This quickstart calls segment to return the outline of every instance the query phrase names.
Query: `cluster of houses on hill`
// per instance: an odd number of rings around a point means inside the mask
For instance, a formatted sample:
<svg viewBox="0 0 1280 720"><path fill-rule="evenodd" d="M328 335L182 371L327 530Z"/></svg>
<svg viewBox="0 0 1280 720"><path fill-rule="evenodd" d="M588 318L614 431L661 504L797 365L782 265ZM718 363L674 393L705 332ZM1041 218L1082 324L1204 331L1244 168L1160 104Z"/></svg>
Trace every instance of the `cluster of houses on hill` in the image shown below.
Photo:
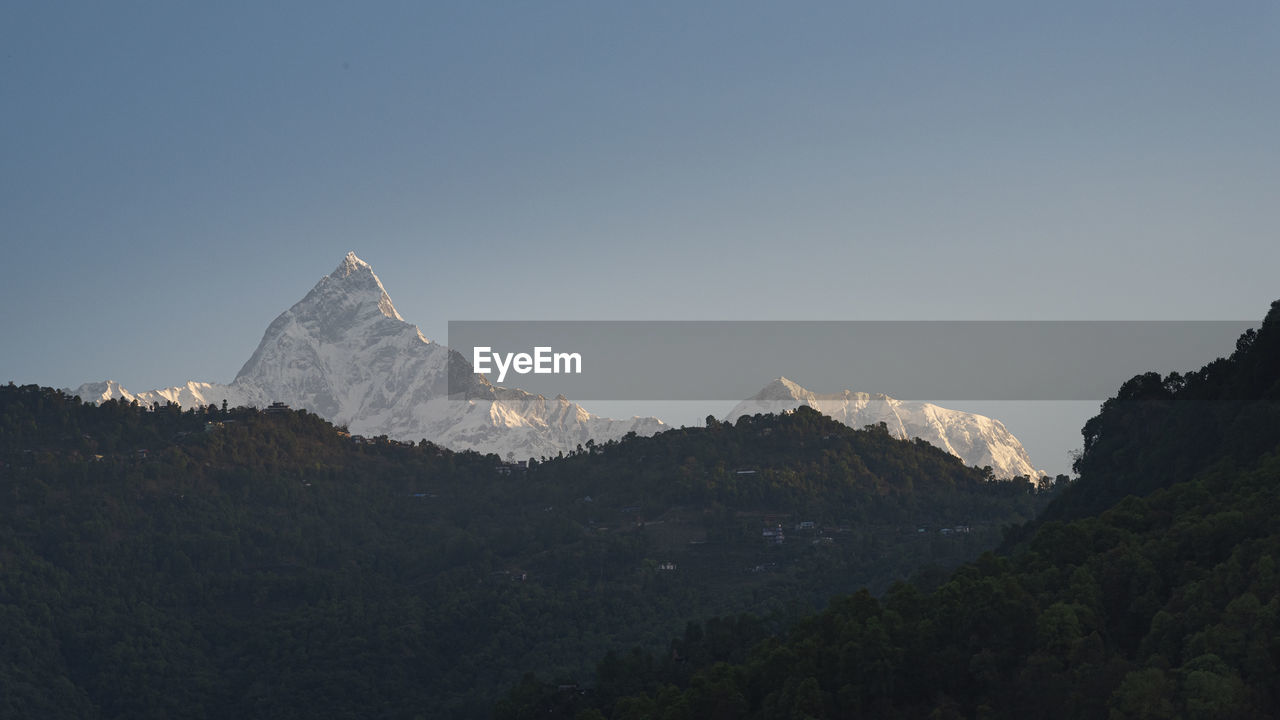
<svg viewBox="0 0 1280 720"><path fill-rule="evenodd" d="M780 545L784 544L785 540L785 534L781 523L771 527L767 526L762 529L762 538L767 544Z"/></svg>
<svg viewBox="0 0 1280 720"><path fill-rule="evenodd" d="M853 529L846 525L831 527L819 527L815 521L800 521L793 526L793 533L815 536L810 543L814 545L829 545L835 543L834 535L851 533ZM783 524L779 522L776 515L767 515L761 530L761 538L767 545L782 545L786 542L787 534ZM943 536L967 535L972 532L971 526L966 524L957 524L938 528L937 533ZM921 525L916 528L917 534L927 534L933 531L931 527Z"/></svg>
<svg viewBox="0 0 1280 720"><path fill-rule="evenodd" d="M816 536L810 543L816 545L834 544L835 540L827 532L844 533L851 532L851 528L844 526L840 526L833 528L821 528L813 520L806 520L796 523L793 527L794 533L803 535ZM762 538L766 544L775 545L785 544L786 536L783 524L775 520L775 516L768 516L765 520L765 525L762 529L761 534Z"/></svg>
<svg viewBox="0 0 1280 720"><path fill-rule="evenodd" d="M509 461L501 463L495 469L498 475L510 475L514 472L521 473L528 471L528 460L522 460L520 461Z"/></svg>

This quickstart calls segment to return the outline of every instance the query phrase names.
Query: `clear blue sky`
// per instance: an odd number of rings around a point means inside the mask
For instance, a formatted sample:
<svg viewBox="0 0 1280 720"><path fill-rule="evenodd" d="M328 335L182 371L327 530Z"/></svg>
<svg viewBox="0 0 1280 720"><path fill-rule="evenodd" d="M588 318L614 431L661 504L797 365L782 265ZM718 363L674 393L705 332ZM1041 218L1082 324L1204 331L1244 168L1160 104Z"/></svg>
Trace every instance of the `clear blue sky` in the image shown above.
<svg viewBox="0 0 1280 720"><path fill-rule="evenodd" d="M441 340L449 319L1065 319L1259 319L1280 290L1280 7L1273 3L919 3L591 2L535 3L7 3L0 13L0 223L5 271L0 290L0 379L63 386L112 377L135 389L233 377L271 321L352 250L374 266L404 316Z"/></svg>

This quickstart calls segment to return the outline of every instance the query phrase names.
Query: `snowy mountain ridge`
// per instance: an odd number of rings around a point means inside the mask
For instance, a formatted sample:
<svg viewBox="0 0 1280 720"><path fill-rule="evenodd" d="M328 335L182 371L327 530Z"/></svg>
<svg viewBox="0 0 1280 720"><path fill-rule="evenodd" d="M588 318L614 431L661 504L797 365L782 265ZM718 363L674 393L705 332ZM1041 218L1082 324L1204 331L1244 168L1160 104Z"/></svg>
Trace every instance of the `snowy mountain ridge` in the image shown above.
<svg viewBox="0 0 1280 720"><path fill-rule="evenodd" d="M649 436L668 427L652 416L618 420L596 416L562 396L551 398L490 384L460 353L424 337L417 326L403 320L371 266L349 252L335 269L268 326L258 346L230 384L191 381L181 386L134 393L112 381L85 384L68 392L92 403L117 398L144 404L174 402L185 408L214 405L265 407L277 401L313 412L357 434L411 441L425 439L455 450L471 450L519 459L556 456L592 439L599 443L620 438L630 432ZM920 437L973 465L990 465L998 477L1038 476L1020 443L998 420L923 403L902 402L883 395L848 392L819 396L782 377L730 411L729 421L747 414L787 411L804 403L854 428L884 421L895 437Z"/></svg>
<svg viewBox="0 0 1280 720"><path fill-rule="evenodd" d="M805 404L851 427L858 428L883 422L891 434L901 439L920 438L958 457L968 465L981 467L990 466L998 478L1022 476L1038 478L1045 473L1034 468L1027 453L1015 436L999 421L982 415L944 408L927 402L901 401L883 394L848 391L831 394L816 394L784 377L778 377L754 396L738 404L725 418L730 423L745 415L785 412Z"/></svg>
<svg viewBox="0 0 1280 720"><path fill-rule="evenodd" d="M274 401L309 410L357 434L413 441L424 439L458 450L468 449L518 458L553 456L594 438L598 443L620 438L630 431L647 436L667 427L655 418L608 419L596 416L561 396L550 399L515 389L495 387L473 372L463 356L424 337L417 326L403 320L371 267L350 252L332 273L322 278L304 298L276 318L269 326L255 351L230 385L202 382L134 394L113 381L85 384L70 392L93 403L119 397L144 404L174 402L186 408L222 404L264 407ZM455 397L449 397L450 374L454 374Z"/></svg>

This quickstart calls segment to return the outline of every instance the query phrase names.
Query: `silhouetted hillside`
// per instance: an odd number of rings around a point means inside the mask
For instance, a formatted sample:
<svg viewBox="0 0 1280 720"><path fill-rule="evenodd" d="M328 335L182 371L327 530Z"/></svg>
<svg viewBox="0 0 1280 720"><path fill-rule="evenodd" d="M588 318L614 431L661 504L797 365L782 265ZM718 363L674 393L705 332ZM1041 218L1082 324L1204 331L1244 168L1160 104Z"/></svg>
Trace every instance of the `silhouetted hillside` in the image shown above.
<svg viewBox="0 0 1280 720"><path fill-rule="evenodd" d="M998 542L1003 525L1027 521L1048 499L1024 482L996 482L932 446L895 440L879 427L857 432L807 410L584 448L564 458L524 467L473 453L350 436L310 413L285 409L141 407L116 401L90 406L47 388L0 387L0 717L487 717L495 699L531 666L567 683L589 680L596 662L611 647L659 648L691 620L719 614L754 613L757 627L774 629L819 607L832 595L867 585L885 587L922 565L953 566Z"/></svg>
<svg viewBox="0 0 1280 720"><path fill-rule="evenodd" d="M1250 718L1280 715L1280 524L1280 417L1275 413L1280 369L1280 303L1274 304L1260 332L1243 335L1233 355L1186 376L1142 375L1128 382L1085 427L1086 449L1077 466L1082 478L1058 498L1012 558L986 554L931 592L898 583L882 599L864 591L833 601L831 607L778 634L744 619L691 627L660 654L610 654L598 665L599 684L589 693L568 693L528 675L498 707L497 717L662 718Z"/></svg>

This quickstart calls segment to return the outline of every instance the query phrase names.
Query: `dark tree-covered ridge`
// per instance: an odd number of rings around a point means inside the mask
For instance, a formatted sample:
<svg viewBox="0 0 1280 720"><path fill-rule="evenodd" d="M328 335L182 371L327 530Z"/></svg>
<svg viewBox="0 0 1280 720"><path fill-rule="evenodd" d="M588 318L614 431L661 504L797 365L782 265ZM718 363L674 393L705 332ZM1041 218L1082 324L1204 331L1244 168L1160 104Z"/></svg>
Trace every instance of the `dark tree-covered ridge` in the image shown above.
<svg viewBox="0 0 1280 720"><path fill-rule="evenodd" d="M1079 480L1053 501L1040 520L1011 535L1011 556L985 554L930 592L903 582L878 599L867 591L848 595L783 633L770 633L750 622L717 623L714 637L694 626L671 645L671 655L611 654L599 666L600 686L591 694L565 694L528 675L498 707L498 717L727 718L1254 718L1280 715L1280 495L1280 301L1272 306L1260 330L1242 335L1233 354L1186 375L1142 374L1127 382L1085 427Z"/></svg>
<svg viewBox="0 0 1280 720"><path fill-rule="evenodd" d="M0 395L0 717L82 718L487 717L502 692L533 667L558 684L592 686L596 661L616 646L654 652L695 619L748 612L761 619L741 626L773 631L823 605L830 596L868 585L882 589L923 565L953 566L1000 542L1002 527L1030 519L1048 499L1024 482L998 482L926 443L897 441L880 427L855 431L808 410L585 447L565 457L520 468L493 456L449 452L429 444L355 438L306 411L140 406L115 401L93 406L44 387L9 385ZM725 636L714 624L703 637Z"/></svg>

